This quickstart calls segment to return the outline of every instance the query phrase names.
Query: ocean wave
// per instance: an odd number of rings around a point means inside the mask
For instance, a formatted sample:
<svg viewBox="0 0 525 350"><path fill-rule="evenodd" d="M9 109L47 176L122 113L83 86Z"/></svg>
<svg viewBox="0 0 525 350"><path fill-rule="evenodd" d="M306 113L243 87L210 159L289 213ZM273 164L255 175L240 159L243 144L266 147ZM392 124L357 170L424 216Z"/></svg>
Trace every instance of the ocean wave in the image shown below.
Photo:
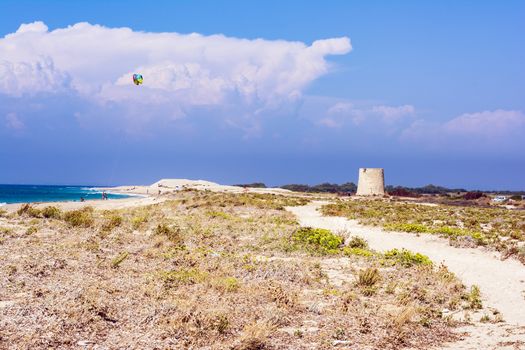
<svg viewBox="0 0 525 350"><path fill-rule="evenodd" d="M149 197L146 195L139 194L133 193L121 193L117 192L105 191L108 195L114 195L128 197Z"/></svg>
<svg viewBox="0 0 525 350"><path fill-rule="evenodd" d="M81 187L80 190L84 191L88 191L92 192L101 193L100 189L95 187Z"/></svg>
<svg viewBox="0 0 525 350"><path fill-rule="evenodd" d="M0 207L8 204L4 202L1 202L0 205Z"/></svg>

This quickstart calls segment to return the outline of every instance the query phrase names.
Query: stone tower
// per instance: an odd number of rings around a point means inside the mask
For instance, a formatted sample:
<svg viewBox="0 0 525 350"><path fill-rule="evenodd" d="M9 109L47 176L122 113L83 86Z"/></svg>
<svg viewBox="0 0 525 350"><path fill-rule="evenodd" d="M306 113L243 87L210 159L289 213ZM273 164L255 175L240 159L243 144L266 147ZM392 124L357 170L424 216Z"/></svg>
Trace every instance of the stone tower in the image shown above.
<svg viewBox="0 0 525 350"><path fill-rule="evenodd" d="M359 171L358 187L356 195L365 196L382 196L385 194L384 185L384 168L360 168Z"/></svg>

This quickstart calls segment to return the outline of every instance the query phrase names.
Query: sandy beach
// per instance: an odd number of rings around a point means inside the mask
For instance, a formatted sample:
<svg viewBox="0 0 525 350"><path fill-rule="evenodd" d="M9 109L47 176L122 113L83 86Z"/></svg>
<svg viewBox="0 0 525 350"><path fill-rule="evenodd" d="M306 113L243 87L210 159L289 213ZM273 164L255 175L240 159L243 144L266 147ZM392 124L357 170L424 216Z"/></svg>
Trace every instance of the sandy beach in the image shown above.
<svg viewBox="0 0 525 350"><path fill-rule="evenodd" d="M170 198L172 194L185 189L192 189L215 192L238 193L285 194L292 194L293 192L285 189L277 188L247 188L220 184L204 180L174 179L163 179L151 185L135 185L97 188L98 190L110 193L129 195L131 197L106 200L87 200L83 202L77 201L49 202L44 202L32 203L35 207L40 208L50 205L54 205L62 210L74 210L88 206L104 210L112 210L144 206L159 203ZM14 203L1 206L2 209L11 212L17 211L24 203Z"/></svg>

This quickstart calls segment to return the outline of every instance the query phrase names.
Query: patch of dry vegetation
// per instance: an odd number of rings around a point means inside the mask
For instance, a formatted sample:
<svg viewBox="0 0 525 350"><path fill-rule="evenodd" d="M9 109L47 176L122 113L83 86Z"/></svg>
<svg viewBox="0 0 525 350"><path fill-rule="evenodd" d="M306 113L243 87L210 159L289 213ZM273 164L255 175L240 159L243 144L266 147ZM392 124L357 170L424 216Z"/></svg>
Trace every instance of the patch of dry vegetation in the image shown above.
<svg viewBox="0 0 525 350"><path fill-rule="evenodd" d="M451 245L460 246L487 246L502 252L504 257L514 256L525 264L525 210L510 210L502 208L489 208L448 206L444 205L432 206L403 202L386 200L352 200L350 201L342 201L324 206L322 210L325 215L342 216L352 219L356 219L363 224L381 226L388 230L409 232L418 234L423 233L430 233L449 238Z"/></svg>
<svg viewBox="0 0 525 350"><path fill-rule="evenodd" d="M366 241L355 238L345 247L340 237L327 230L300 228L293 215L281 209L285 206L304 204L304 198L251 194L223 194L193 191L176 193L173 200L152 206L112 211L101 211L88 208L62 213L49 209L49 216L26 209L18 215L0 219L0 348L18 347L31 349L72 348L84 344L106 348L175 349L243 349L332 348L335 341L349 342L357 348L369 347L387 349L410 347L421 348L452 338L452 322L440 315L444 308L451 310L478 306L475 291L468 292L444 266L436 267L415 253L401 251L379 254L369 250Z"/></svg>

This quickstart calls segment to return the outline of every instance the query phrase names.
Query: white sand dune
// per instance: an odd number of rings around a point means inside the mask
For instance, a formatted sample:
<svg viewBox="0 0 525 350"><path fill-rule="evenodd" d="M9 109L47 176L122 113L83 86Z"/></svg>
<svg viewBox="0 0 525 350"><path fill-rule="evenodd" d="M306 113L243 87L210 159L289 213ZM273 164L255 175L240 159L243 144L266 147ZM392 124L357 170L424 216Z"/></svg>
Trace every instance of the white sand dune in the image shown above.
<svg viewBox="0 0 525 350"><path fill-rule="evenodd" d="M298 217L301 225L329 229L335 232L344 232L348 236L354 235L359 236L367 240L371 248L378 251L384 251L396 248L404 248L427 255L436 263L443 263L463 281L467 286L478 285L481 291L484 306L497 309L502 315L505 322L494 324L478 324L460 329L471 334L460 342L451 344L445 349L525 349L525 266L513 259L501 260L498 252L490 252L475 248L456 248L449 245L447 240L438 237L434 235L425 235L417 236L413 234L398 232L386 232L379 228L360 225L356 220L350 220L340 217L330 217L322 216L318 209L327 202L313 202L305 206L286 208Z"/></svg>
<svg viewBox="0 0 525 350"><path fill-rule="evenodd" d="M207 190L215 192L223 192L240 193L244 192L261 193L286 194L292 192L288 190L279 188L245 188L237 186L221 185L210 181L202 180L176 179L163 179L149 186L124 186L108 188L106 189L115 192L127 194L135 194L154 195L170 193L185 189Z"/></svg>

